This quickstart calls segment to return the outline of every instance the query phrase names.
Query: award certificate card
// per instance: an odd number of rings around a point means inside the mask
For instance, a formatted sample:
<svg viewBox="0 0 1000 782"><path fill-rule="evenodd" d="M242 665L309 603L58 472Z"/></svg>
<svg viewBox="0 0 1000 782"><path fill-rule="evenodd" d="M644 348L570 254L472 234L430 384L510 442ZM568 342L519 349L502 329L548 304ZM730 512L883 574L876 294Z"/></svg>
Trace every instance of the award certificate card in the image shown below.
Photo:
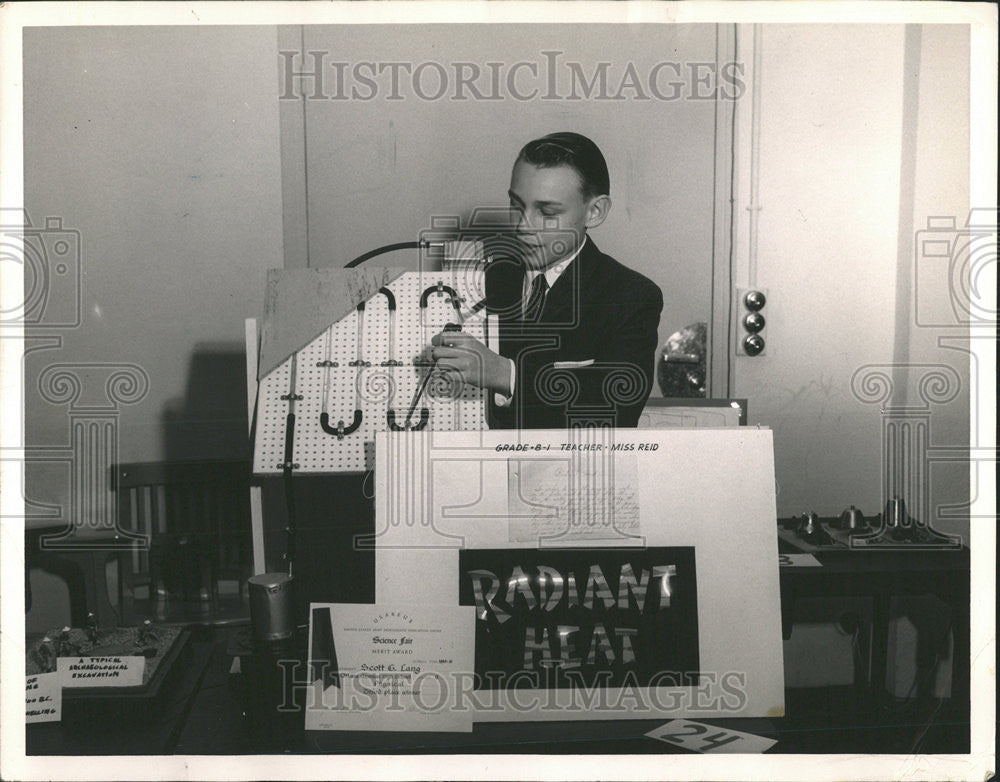
<svg viewBox="0 0 1000 782"><path fill-rule="evenodd" d="M369 604L311 604L308 672L310 684L305 723L306 730L417 731L472 732L473 709L461 701L463 677L471 677L474 667L475 611L474 606Z"/></svg>

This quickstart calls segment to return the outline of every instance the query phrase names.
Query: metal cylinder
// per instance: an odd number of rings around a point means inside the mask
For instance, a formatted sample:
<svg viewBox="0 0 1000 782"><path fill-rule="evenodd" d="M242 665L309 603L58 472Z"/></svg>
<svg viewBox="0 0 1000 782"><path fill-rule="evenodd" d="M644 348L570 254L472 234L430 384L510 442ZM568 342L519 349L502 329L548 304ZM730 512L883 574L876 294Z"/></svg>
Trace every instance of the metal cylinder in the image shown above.
<svg viewBox="0 0 1000 782"><path fill-rule="evenodd" d="M285 573L268 573L253 576L248 579L252 630L254 639L263 642L289 639L294 634L295 626L293 603L293 578Z"/></svg>

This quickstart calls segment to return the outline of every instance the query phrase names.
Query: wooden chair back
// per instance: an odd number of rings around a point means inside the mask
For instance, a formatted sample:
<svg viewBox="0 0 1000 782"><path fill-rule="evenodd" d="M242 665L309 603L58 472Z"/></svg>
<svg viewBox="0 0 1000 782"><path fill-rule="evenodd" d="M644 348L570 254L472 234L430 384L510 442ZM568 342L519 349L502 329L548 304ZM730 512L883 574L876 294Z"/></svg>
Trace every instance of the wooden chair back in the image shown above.
<svg viewBox="0 0 1000 782"><path fill-rule="evenodd" d="M251 570L252 555L250 513L250 462L245 460L118 464L114 469L120 527L146 536L150 545L132 551L131 567L124 576L130 605L124 607L127 613L134 608L133 597L146 586L149 599L163 601L180 591L186 600L195 596L203 602L215 603L218 599L220 582L235 581L237 593L242 595Z"/></svg>

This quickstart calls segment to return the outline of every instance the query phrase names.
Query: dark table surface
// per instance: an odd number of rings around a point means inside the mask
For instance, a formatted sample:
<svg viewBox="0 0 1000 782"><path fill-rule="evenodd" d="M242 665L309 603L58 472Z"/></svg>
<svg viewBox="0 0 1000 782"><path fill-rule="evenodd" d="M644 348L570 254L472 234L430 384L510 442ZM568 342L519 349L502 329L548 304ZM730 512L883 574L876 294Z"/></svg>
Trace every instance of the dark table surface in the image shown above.
<svg viewBox="0 0 1000 782"><path fill-rule="evenodd" d="M665 719L540 722L477 723L471 733L305 732L301 708L280 712L273 707L282 700L282 675L302 678L304 642L282 653L288 664L276 667L273 655L240 655L240 672L234 671L234 650L247 650L248 626L237 624L222 626L192 626L192 642L183 667L163 701L142 720L117 720L112 716L100 724L54 723L27 726L28 755L170 754L227 755L294 753L347 753L430 754L448 753L609 754L685 753L684 749L644 736ZM786 690L786 716L772 719L705 719L710 724L776 739L772 753L909 753L918 739L921 752L968 752L969 732L967 650L963 658L957 641L955 659L966 661L965 673L955 672L958 690L950 701L898 702L879 698L866 686ZM955 624L956 634L968 633L968 550L942 552L846 551L814 552L822 567L781 567L782 607L800 595L937 593L965 616Z"/></svg>

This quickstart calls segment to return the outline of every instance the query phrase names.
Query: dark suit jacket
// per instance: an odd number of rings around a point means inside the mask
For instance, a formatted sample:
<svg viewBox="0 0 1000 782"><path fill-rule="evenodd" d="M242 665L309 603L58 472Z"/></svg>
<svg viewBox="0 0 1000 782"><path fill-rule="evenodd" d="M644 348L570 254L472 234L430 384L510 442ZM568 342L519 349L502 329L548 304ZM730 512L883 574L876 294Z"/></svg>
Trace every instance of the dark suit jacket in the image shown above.
<svg viewBox="0 0 1000 782"><path fill-rule="evenodd" d="M540 322L524 323L520 315L525 271L518 261L504 259L493 261L486 271L487 308L500 317L500 354L514 360L516 367L515 391L510 407L497 407L490 394L490 428L563 428L584 425L635 426L652 388L659 319L662 308L662 292L654 282L603 254L589 238L579 256L567 267L549 291Z"/></svg>

